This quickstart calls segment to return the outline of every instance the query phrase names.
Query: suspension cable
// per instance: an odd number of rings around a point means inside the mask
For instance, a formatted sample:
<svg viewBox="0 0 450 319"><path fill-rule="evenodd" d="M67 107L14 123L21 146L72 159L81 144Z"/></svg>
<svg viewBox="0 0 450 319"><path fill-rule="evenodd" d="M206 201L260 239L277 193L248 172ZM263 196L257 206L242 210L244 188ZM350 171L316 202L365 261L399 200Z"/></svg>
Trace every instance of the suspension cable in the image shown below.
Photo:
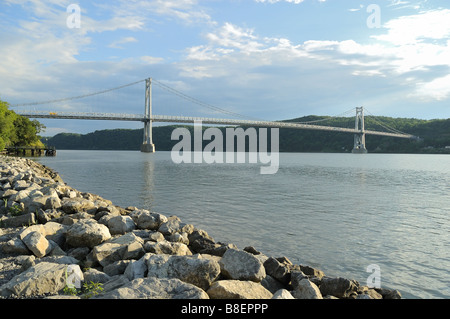
<svg viewBox="0 0 450 319"><path fill-rule="evenodd" d="M101 94L117 90L127 87L132 86L145 81L145 78L144 80L140 80L132 83L127 84L117 87L100 91L83 95L66 98L46 101L27 103L20 104L16 104L12 105L13 107L30 106L55 103L69 101L84 98Z"/></svg>
<svg viewBox="0 0 450 319"><path fill-rule="evenodd" d="M157 80L153 79L151 83L154 83L163 89L179 97L196 104L216 111L230 115L236 116L240 118L259 121L263 121L263 120L255 118L249 116L234 112L223 109L201 101L188 95L161 82Z"/></svg>
<svg viewBox="0 0 450 319"><path fill-rule="evenodd" d="M369 111L365 108L364 107L364 111L370 114L372 117L369 118L374 121L377 124L389 131L394 133L406 135L410 135L410 134L403 132L397 129L391 127L386 124L384 124L379 121L375 118L376 116Z"/></svg>
<svg viewBox="0 0 450 319"><path fill-rule="evenodd" d="M345 117L345 115L347 115L354 112L355 109L353 108L337 115L333 116L325 117L327 118L317 120L300 122L291 122L289 123L300 124L309 124L323 122L327 121L334 118Z"/></svg>

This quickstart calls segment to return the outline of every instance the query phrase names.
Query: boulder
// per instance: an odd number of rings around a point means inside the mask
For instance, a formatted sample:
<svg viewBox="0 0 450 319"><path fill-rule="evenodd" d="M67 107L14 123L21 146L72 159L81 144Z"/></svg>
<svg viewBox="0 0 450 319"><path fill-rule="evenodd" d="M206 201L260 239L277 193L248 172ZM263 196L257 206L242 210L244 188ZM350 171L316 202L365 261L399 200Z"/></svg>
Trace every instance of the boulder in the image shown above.
<svg viewBox="0 0 450 319"><path fill-rule="evenodd" d="M97 208L94 203L95 202L82 198L64 198L61 202L61 209L67 214L72 214L83 211L86 212L94 211L94 213L96 212Z"/></svg>
<svg viewBox="0 0 450 319"><path fill-rule="evenodd" d="M119 237L113 238L95 247L92 252L94 259L100 263L104 267L119 260L138 259L143 256L145 252L143 246L144 241L133 233L128 233Z"/></svg>
<svg viewBox="0 0 450 319"><path fill-rule="evenodd" d="M273 295L272 299L295 299L289 291L285 289L278 289Z"/></svg>
<svg viewBox="0 0 450 319"><path fill-rule="evenodd" d="M205 259L198 256L183 256L161 255L152 255L147 259L148 277L167 278L176 278L188 283L192 284L204 290L208 289L213 281L217 279L220 273L220 268L219 263L211 259Z"/></svg>
<svg viewBox="0 0 450 319"><path fill-rule="evenodd" d="M36 223L36 218L34 213L28 213L21 215L7 218L2 220L3 227L15 228L17 227L28 226Z"/></svg>
<svg viewBox="0 0 450 319"><path fill-rule="evenodd" d="M172 216L168 218L166 222L162 223L158 229L159 233L160 231L164 236L171 235L178 232L180 233L185 231L188 235L194 231L194 226L190 224L183 223L177 216Z"/></svg>
<svg viewBox="0 0 450 319"><path fill-rule="evenodd" d="M147 264L145 259L143 255L139 260L131 260L129 264L127 266L124 272L124 275L131 281L138 278L143 278L146 276L147 272Z"/></svg>
<svg viewBox="0 0 450 319"><path fill-rule="evenodd" d="M92 248L98 245L111 238L111 235L108 228L104 225L97 223L95 220L88 219L84 220L81 220L75 223L67 230L66 237L66 243L73 247L87 247Z"/></svg>
<svg viewBox="0 0 450 319"><path fill-rule="evenodd" d="M138 278L118 288L105 293L101 293L91 299L209 299L207 294L201 289L191 284L185 283L177 279L168 279L152 277L146 278Z"/></svg>
<svg viewBox="0 0 450 319"><path fill-rule="evenodd" d="M402 295L401 294L398 290L383 288L377 288L376 291L382 295L383 299L402 299Z"/></svg>
<svg viewBox="0 0 450 319"><path fill-rule="evenodd" d="M25 244L19 237L15 237L4 244L2 245L2 249L4 253L10 254L25 255L31 254L31 252Z"/></svg>
<svg viewBox="0 0 450 319"><path fill-rule="evenodd" d="M207 293L211 299L271 299L273 295L271 292L264 288L261 284L250 281L228 280L221 280L213 283L207 291Z"/></svg>
<svg viewBox="0 0 450 319"><path fill-rule="evenodd" d="M302 272L306 275L310 277L316 277L319 279L323 278L324 276L324 275L323 271L319 270L309 266L301 265L300 264L300 268Z"/></svg>
<svg viewBox="0 0 450 319"><path fill-rule="evenodd" d="M129 215L132 217L136 224L138 229L158 230L161 224L167 222L167 217L163 215L156 213L152 213L146 210L135 210Z"/></svg>
<svg viewBox="0 0 450 319"><path fill-rule="evenodd" d="M270 257L264 262L264 266L266 273L279 281L285 285L289 283L291 278L290 273L288 266L280 262L276 259L272 257Z"/></svg>
<svg viewBox="0 0 450 319"><path fill-rule="evenodd" d="M328 277L324 277L321 281L320 288L321 294L324 296L330 295L339 298L347 298L353 293L357 290L357 287L353 281L343 278L339 277L333 278Z"/></svg>
<svg viewBox="0 0 450 319"><path fill-rule="evenodd" d="M291 293L294 298L298 299L323 299L322 295L318 287L308 279L304 278L298 282Z"/></svg>
<svg viewBox="0 0 450 319"><path fill-rule="evenodd" d="M53 248L49 241L41 233L36 231L31 231L33 232L28 233L22 240L27 247L36 257L41 258L48 254L52 249Z"/></svg>
<svg viewBox="0 0 450 319"><path fill-rule="evenodd" d="M192 255L192 253L186 244L181 243L177 242L170 242L166 240L161 240L163 241L155 242L149 241L145 243L144 247L146 252L148 252L158 254L181 255Z"/></svg>
<svg viewBox="0 0 450 319"><path fill-rule="evenodd" d="M122 235L127 233L130 232L135 229L135 224L133 220L130 216L114 216L107 221L107 227L108 227L111 234L112 235L118 235L118 234Z"/></svg>
<svg viewBox="0 0 450 319"><path fill-rule="evenodd" d="M266 277L261 281L261 285L271 292L273 293L277 292L277 291L285 288L287 286L283 284L282 283L271 276L266 274Z"/></svg>
<svg viewBox="0 0 450 319"><path fill-rule="evenodd" d="M224 254L219 262L221 269L222 274L227 278L231 279L242 280L247 280L256 282L260 282L265 278L266 274L263 264L253 255L247 252L240 250L232 249L228 249Z"/></svg>
<svg viewBox="0 0 450 319"><path fill-rule="evenodd" d="M18 275L13 278L7 283L0 287L0 296L7 298L12 296L21 297L29 297L40 296L46 294L58 294L66 285L66 271L69 265L45 262L41 262ZM73 265L74 269L75 268L80 266Z"/></svg>
<svg viewBox="0 0 450 319"><path fill-rule="evenodd" d="M103 272L93 268L88 268L83 274L84 278L84 282L88 283L92 282L95 283L104 283L108 282L111 278L110 276Z"/></svg>

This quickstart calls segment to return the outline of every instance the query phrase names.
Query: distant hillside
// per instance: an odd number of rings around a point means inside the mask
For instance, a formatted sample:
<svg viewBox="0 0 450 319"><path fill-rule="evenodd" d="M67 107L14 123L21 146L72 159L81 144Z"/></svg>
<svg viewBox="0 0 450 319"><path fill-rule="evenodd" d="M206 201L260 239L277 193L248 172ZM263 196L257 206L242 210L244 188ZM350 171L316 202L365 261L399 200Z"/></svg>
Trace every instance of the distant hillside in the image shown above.
<svg viewBox="0 0 450 319"><path fill-rule="evenodd" d="M450 136L450 119L444 120L426 120L380 117L366 117L366 129L386 131L378 123L421 137L420 141L366 135L366 141L369 152L374 153L450 153ZM79 134L62 133L50 138L43 138L42 142L49 146L54 146L58 149L87 150L139 150L143 139L143 129L131 130L121 129L103 130L83 135ZM353 146L353 134L290 129L280 129L280 152L350 152ZM174 129L181 126L162 126L153 128L153 139L158 151L170 151L178 141L171 141L171 134ZM352 127L355 118L330 118L323 125L343 127ZM320 120L326 117L309 116L286 121L290 122L304 122ZM193 133L193 126L182 126L187 128Z"/></svg>

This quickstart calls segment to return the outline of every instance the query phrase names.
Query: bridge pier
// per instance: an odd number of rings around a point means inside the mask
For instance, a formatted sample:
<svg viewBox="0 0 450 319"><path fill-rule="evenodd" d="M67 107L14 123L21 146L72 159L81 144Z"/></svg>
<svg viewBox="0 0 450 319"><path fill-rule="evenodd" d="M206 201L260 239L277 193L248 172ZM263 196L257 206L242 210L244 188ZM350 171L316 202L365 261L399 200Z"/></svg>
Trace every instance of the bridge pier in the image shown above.
<svg viewBox="0 0 450 319"><path fill-rule="evenodd" d="M152 97L151 82L151 78L147 79L146 80L145 105L145 111L144 130L144 134L143 143L141 146L141 152L148 153L155 153L155 146L152 140L152 122L151 118L152 110Z"/></svg>
<svg viewBox="0 0 450 319"><path fill-rule="evenodd" d="M353 154L367 154L368 152L366 148L365 135L364 113L364 108L362 107L357 107L356 110L355 131L356 130L361 132L354 135L354 147L352 151Z"/></svg>

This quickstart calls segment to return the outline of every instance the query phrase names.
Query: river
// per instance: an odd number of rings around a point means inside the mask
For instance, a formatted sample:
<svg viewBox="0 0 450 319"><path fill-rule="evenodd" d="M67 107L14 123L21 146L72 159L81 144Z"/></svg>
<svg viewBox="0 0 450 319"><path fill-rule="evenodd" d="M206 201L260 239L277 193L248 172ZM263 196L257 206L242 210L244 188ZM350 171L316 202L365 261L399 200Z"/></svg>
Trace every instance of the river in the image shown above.
<svg viewBox="0 0 450 319"><path fill-rule="evenodd" d="M56 170L67 184L81 191L96 193L122 207L135 206L168 215L176 215L184 221L205 230L217 241L234 243L241 249L250 245L270 256L286 256L294 263L313 266L324 271L326 275L354 279L364 284L372 273L367 269L371 264L379 267L382 287L397 289L408 299L427 298L450 298L450 155L398 155L376 154L356 155L350 154L280 153L278 173L271 175L260 175L260 164L174 164L169 151L152 154L128 151L77 151L59 150L56 157L41 157L38 161Z"/></svg>

